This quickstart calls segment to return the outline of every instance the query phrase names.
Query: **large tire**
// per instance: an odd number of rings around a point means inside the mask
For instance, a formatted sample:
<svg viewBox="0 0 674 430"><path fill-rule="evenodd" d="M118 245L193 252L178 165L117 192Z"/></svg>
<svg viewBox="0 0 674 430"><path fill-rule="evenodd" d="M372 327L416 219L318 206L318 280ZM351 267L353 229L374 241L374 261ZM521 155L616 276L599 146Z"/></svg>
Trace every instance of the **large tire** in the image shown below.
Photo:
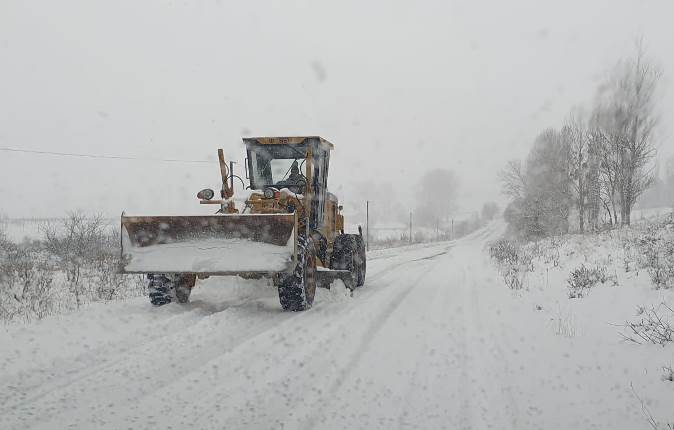
<svg viewBox="0 0 674 430"><path fill-rule="evenodd" d="M366 272L366 250L364 241L362 235L354 235L354 239L356 244L356 255L357 275L357 279L356 286L360 287L364 285Z"/></svg>
<svg viewBox="0 0 674 430"><path fill-rule="evenodd" d="M358 272L359 272L357 252L357 247L355 235L347 234L341 234L336 237L333 245L333 249L330 266L332 270L345 270L349 271L350 275L342 279L346 287L351 290L355 289L358 285Z"/></svg>
<svg viewBox="0 0 674 430"><path fill-rule="evenodd" d="M183 274L181 275L175 275L174 281L175 295L178 303L184 304L189 302L189 298L192 290L195 285L196 281L196 275L190 274Z"/></svg>
<svg viewBox="0 0 674 430"><path fill-rule="evenodd" d="M317 283L316 268L316 250L312 240L299 236L298 241L297 250L298 262L294 270L291 274L284 275L280 280L278 288L279 300L283 309L289 311L303 311L310 308L313 303L315 295Z"/></svg>
<svg viewBox="0 0 674 430"><path fill-rule="evenodd" d="M196 281L196 275L180 274L148 274L146 278L150 302L155 306L162 306L170 303L175 300L180 303L187 303L192 289Z"/></svg>

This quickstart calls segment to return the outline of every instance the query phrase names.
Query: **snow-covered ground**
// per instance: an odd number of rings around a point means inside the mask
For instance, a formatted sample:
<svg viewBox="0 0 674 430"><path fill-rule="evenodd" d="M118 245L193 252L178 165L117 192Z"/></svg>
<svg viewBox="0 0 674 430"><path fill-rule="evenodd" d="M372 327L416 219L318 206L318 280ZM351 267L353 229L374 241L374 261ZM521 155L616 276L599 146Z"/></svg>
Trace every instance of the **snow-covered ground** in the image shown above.
<svg viewBox="0 0 674 430"><path fill-rule="evenodd" d="M616 326L634 314L635 306L672 298L670 291L656 291L643 285L598 286L584 299L570 301L560 280L540 285L532 276L528 290L508 290L485 250L486 244L500 235L504 226L496 223L457 241L370 252L366 284L351 297L342 286L318 291L313 309L302 313L281 312L276 291L267 282L215 277L199 283L189 304L152 308L144 297L108 304L93 304L79 312L45 319L29 325L15 324L2 328L0 338L0 429L59 428L237 428L340 429L344 428L501 429L649 429L644 408L661 423L674 422L674 383L662 380L661 368L674 362L674 348L622 342ZM557 329L564 320L569 331Z"/></svg>

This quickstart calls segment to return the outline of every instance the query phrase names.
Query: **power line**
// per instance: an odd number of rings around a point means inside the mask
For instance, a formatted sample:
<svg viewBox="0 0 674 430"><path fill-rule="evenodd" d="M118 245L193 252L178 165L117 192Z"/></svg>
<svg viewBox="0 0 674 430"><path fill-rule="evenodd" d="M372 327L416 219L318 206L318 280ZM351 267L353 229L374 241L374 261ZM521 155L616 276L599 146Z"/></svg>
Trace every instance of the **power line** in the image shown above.
<svg viewBox="0 0 674 430"><path fill-rule="evenodd" d="M43 155L73 157L101 159L128 160L162 162L194 163L211 163L214 161L204 160L195 160L173 159L148 158L125 156L106 155L96 154L72 153L34 150L0 147L0 151Z"/></svg>

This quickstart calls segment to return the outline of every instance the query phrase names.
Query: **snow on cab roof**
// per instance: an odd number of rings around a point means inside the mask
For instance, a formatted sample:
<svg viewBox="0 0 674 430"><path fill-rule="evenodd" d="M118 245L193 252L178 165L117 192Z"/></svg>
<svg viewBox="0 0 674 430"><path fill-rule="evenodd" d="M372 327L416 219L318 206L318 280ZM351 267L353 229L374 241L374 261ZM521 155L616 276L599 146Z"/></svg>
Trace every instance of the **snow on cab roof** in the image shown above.
<svg viewBox="0 0 674 430"><path fill-rule="evenodd" d="M330 150L334 149L334 145L330 142L323 138L319 136L289 136L287 137L245 137L241 139L245 142L250 142L254 141L260 144L299 144L303 143L307 139L318 139L321 144L327 146Z"/></svg>

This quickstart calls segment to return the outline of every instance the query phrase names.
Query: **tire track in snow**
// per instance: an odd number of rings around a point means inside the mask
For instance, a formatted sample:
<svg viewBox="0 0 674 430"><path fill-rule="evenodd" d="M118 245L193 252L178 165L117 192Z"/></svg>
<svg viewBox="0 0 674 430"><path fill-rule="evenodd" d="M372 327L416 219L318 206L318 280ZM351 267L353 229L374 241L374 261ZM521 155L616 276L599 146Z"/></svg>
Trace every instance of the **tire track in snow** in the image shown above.
<svg viewBox="0 0 674 430"><path fill-rule="evenodd" d="M255 324L246 324L240 319L234 322L236 326L243 326L249 329L238 333L234 341L228 339L227 345L197 350L194 354L188 353L190 366L187 372L177 374L173 371L165 372L162 368L166 369L165 365L161 365L157 368L143 368L132 371L135 377L129 379L127 395L123 404L137 404L157 392L174 385L200 371L204 365L212 360L234 353L269 332L278 330L287 325L302 325L298 320L309 318L316 309L301 313L277 313L282 320L279 325L278 318L258 320L259 313L247 313L259 298L255 297L237 304L228 306L224 311L211 314L176 332L170 332L160 338L143 344L132 350L123 351L116 355L117 359L100 365L66 381L59 381L58 385L36 395L17 404L12 404L5 413L13 416L14 408L21 408L27 414L37 406L44 406L61 402L57 394L66 394L65 398L69 397L66 393L78 392L80 396L98 384L102 383L109 374L118 374L132 363L143 362L152 352L166 350L167 344L186 344L180 339L189 338L190 332L212 331L211 322L217 319L217 326L224 324L231 333L232 328L226 325L229 314L243 310L244 320L251 321ZM42 413L40 421L45 422L58 416L63 417L69 413L68 405L62 405L64 410L54 413ZM133 381L146 379L149 374L154 375L149 384L140 393ZM84 397L84 402L74 408L82 410L91 398L96 398L96 394ZM382 272L377 278L387 275L395 276L396 269ZM209 344L222 344L217 337L209 340ZM262 312L269 313L269 308L264 308ZM123 405L118 403L114 407L119 408ZM45 399L50 397L54 398L51 402ZM163 374L158 380L156 374ZM179 356L173 359L180 361ZM32 408L25 408L31 404Z"/></svg>
<svg viewBox="0 0 674 430"><path fill-rule="evenodd" d="M270 392L276 392L281 394L294 393L293 396L302 396L311 392L312 385L315 381L306 378L307 372L322 372L331 366L331 359L333 352L340 355L344 354L344 349L333 341L340 339L339 334L349 329L354 317L363 316L363 309L368 309L374 301L380 301L387 296L393 296L385 299L389 304L408 292L405 283L392 285L369 285L370 289L363 292L367 293L359 300L350 301L351 306L347 308L330 306L336 313L329 315L320 315L324 327L316 327L316 331L321 334L307 342L300 340L279 351L273 351L268 354L281 355L284 359L273 366L265 366L263 360L266 353L256 355L254 361L248 363L248 371L254 373L256 379L260 378L267 381L267 390L247 399L229 397L220 387L212 387L206 397L192 403L192 407L205 411L198 414L197 426L207 427L209 418L208 412L220 402L226 402L229 410L242 408L236 404L252 404L265 413L278 408L278 400L268 398ZM241 419L240 428L258 428L264 421L258 416L250 417L250 413ZM294 403L288 407L296 408L301 406L311 410L314 404L324 404L329 397L323 393L319 397L313 398L306 403L302 402L298 405ZM233 359L244 360L254 352L253 344L251 348L233 352ZM370 329L382 317L379 313L364 331L363 336L368 336ZM325 382L329 386L345 366L341 366L332 376L331 382ZM395 268L384 275L396 277L399 270ZM301 315L316 317L315 308ZM302 414L305 410L301 409L291 411L296 415ZM359 354L357 346L351 354ZM354 349L353 345L347 345L348 350ZM359 344L367 344L367 341L360 341ZM363 331L361 326L359 332Z"/></svg>
<svg viewBox="0 0 674 430"><path fill-rule="evenodd" d="M417 278L417 282L411 288L405 288L394 297L377 317L370 324L365 334L359 341L357 346L345 365L338 371L336 376L327 391L326 397L330 398L334 397L343 384L352 373L354 368L361 358L369 349L371 342L391 316L414 290L418 288L419 284L429 273L424 264L420 269L426 271ZM320 409L318 412L310 415L303 427L304 429L309 430L316 428L317 421L321 416Z"/></svg>
<svg viewBox="0 0 674 430"><path fill-rule="evenodd" d="M413 397L419 387L418 379L422 374L419 370L428 368L427 367L429 357L424 353L429 349L429 345L428 341L429 333L424 330L424 338L422 344L422 351L423 355L418 359L413 370L405 397L403 401L403 408L399 414L397 420L398 428L400 429L408 426L407 418L411 412L409 406L412 402ZM444 288L440 286L436 286L431 303L430 315L435 315L445 303L444 297L448 288ZM438 254L435 256L445 255L449 250L444 253ZM433 269L438 268L435 265Z"/></svg>
<svg viewBox="0 0 674 430"><path fill-rule="evenodd" d="M102 345L89 351L53 361L51 367L45 368L33 367L2 378L1 385L10 388L4 394L0 392L0 416L8 409L22 406L28 403L36 401L52 392L66 387L98 372L104 371L121 361L123 357L138 350L163 341L170 336L174 336L180 332L188 329L210 315L197 315L195 311L200 311L196 308L186 309L184 313L167 315L168 318L152 322L154 324L173 325L180 329L175 332L159 332L159 336L149 339L145 337L139 339L133 336L141 330L136 329L116 343ZM35 375L39 371L39 375L46 375L46 380L32 382L27 387L23 381ZM64 367L64 362L73 363L78 363L79 367L75 369ZM182 325L183 319L192 323L188 325ZM19 388L25 391L19 394L15 391ZM147 313L152 311L148 304ZM175 325L176 321L182 324ZM33 392L31 396L27 395Z"/></svg>
<svg viewBox="0 0 674 430"><path fill-rule="evenodd" d="M227 319L230 313L217 313L200 320L195 324L177 332L170 333L163 337L142 345L131 351L127 351L119 360L102 365L91 371L65 382L54 388L31 398L5 408L0 416L0 423L2 418L18 413L33 415L27 407L52 395L78 392L82 400L74 407L85 410L84 405L96 398L96 395L82 396L83 393L101 384L111 374L121 374L130 367L138 374L133 377L126 377L130 382L123 387L137 391L135 395L126 392L124 404L133 404L152 395L155 391L184 379L199 370L201 364L208 362L213 358L233 351L241 344L249 342L269 331L279 327L277 319L265 320L256 320L255 316L245 312L244 316L248 315L255 324L243 324L240 320L236 323L249 329L236 333L238 334L228 346L219 346L218 338L208 339L206 348L192 345L198 352L183 351L187 356L182 359L174 357L167 361L163 369L151 366L140 369L134 369L134 365L147 362L148 357L157 357L156 350L165 351L167 346L186 344L179 339L191 331L201 331L201 326L215 319ZM44 422L48 419L68 414L67 405L62 403L61 399L67 398L55 399L50 403L58 403L63 407L51 415L45 412L44 406L38 422ZM172 368L171 362L187 360L192 366L186 373ZM281 324L287 324L289 320L302 317L303 313L279 313L278 317L287 317ZM149 383L140 387L132 382L147 380L147 375L162 375L162 379L150 379ZM152 386L152 390L142 392L148 385ZM226 336L231 334L224 330L220 336ZM250 306L250 300L239 306ZM117 386L121 385L110 382L109 386ZM158 364L163 357L151 364ZM163 344L164 348L157 348Z"/></svg>
<svg viewBox="0 0 674 430"><path fill-rule="evenodd" d="M502 359L506 356L499 340L489 328L485 329L482 316L482 312L483 306L480 301L478 286L475 280L474 270L468 272L468 285L470 285L470 306L472 310L472 322L471 327L475 327L477 332L482 339L485 337L490 341L476 344L477 348L482 350L475 354L481 357L491 357L492 361L486 367L484 361L481 362L483 368L479 370L481 374L491 374L490 382L494 382L498 385L498 389L492 389L492 392L500 399L505 400L502 402L491 402L491 404L505 405L503 412L510 418L510 422L514 429L520 428L520 423L518 422L519 412L518 406L511 392L503 384L502 379L504 375L511 375L507 361ZM495 425L505 425L504 420L499 419ZM492 347L492 352L487 347L487 346ZM483 254L480 257L484 258Z"/></svg>
<svg viewBox="0 0 674 430"><path fill-rule="evenodd" d="M261 400L260 407L279 423L297 421L297 415L290 418L277 408L275 393L287 394L301 403L297 412L308 416L315 424L324 414L312 406L331 401L330 397L343 390L345 382L369 365L363 357L371 356L373 341L382 345L383 337L394 328L390 323L406 303L417 305L417 300L410 301L412 291L422 294L421 282L433 268L448 270L442 263L454 243L405 252L389 258L374 261L364 288L356 290L355 299L344 302L317 302L312 310L296 314L276 312L269 305L271 296L245 298L239 303L218 311L219 303L209 308L212 313L202 318L198 317L162 337L146 343L136 331L88 356L97 368L88 368L86 374L78 373L77 379L63 383L37 398L27 399L16 408L7 408L0 421L21 428L42 424L46 428L64 427L70 423L83 428L100 427L137 427L150 422L169 405L180 404L178 408L169 411L162 421L199 427L217 426L219 417L228 410L234 413L226 417L261 424L261 416L249 411L237 412L237 407L245 408L248 401ZM325 364L330 365L328 375L320 375L327 390L313 397L312 390L318 382L306 377L307 368L320 372ZM227 385L231 381L246 382L238 372L248 372L268 383L257 385ZM109 363L101 363L102 355L114 349L116 345L133 345L131 350L118 350ZM419 369L426 361L413 362L409 359L406 363ZM170 319L149 319L154 324L162 324ZM114 409L104 410L110 396ZM467 244L479 241L474 239L456 243ZM214 374L212 368L217 365L221 373ZM354 329L353 324L361 321L363 326ZM299 339L295 337L300 330L305 330ZM427 290L437 297L438 290ZM148 364L155 356L159 361ZM461 265L450 265L450 271ZM172 367L178 361L179 368Z"/></svg>
<svg viewBox="0 0 674 430"><path fill-rule="evenodd" d="M456 319L462 323L459 329L460 339L459 345L463 346L459 357L460 363L459 378L460 382L458 385L463 391L463 395L458 406L459 412L459 417L458 421L462 429L470 429L474 428L474 406L472 400L474 396L473 385L468 373L470 369L470 358L468 354L468 347L469 339L467 333L468 326L466 323L467 318L466 316L465 301L457 310L457 314L461 317ZM464 265L461 269L461 282L459 283L462 287L458 293L459 298L464 294L466 276L466 269Z"/></svg>
<svg viewBox="0 0 674 430"><path fill-rule="evenodd" d="M475 274L480 272L475 263L484 263L484 256L479 250L479 243L475 242L465 250L464 265L462 269L463 278L461 294L461 300L462 342L465 346L462 356L461 384L467 391L463 405L461 419L462 428L518 428L518 407L513 397L503 384L503 377L509 375L507 363L502 359L506 356L493 332L494 324L485 327L485 321L493 321L494 317L487 319L483 318L485 301L480 299L480 293L485 290L485 285L479 285L475 280Z"/></svg>

